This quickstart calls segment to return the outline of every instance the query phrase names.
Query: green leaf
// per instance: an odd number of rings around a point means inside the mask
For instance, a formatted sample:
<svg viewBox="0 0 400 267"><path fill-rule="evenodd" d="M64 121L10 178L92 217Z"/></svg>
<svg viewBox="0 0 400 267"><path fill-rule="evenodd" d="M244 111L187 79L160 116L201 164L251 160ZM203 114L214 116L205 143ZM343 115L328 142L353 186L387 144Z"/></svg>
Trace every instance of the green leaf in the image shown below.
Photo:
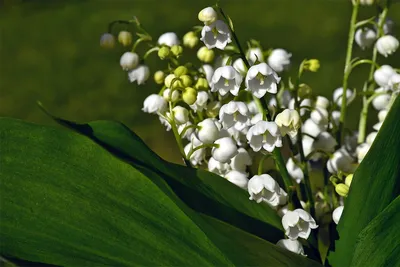
<svg viewBox="0 0 400 267"><path fill-rule="evenodd" d="M355 172L350 189L349 195L345 202L345 207L339 224L337 228L338 232L339 238L335 244L335 249L330 254L328 258L331 265L343 267L349 266L356 246L356 240L362 230L400 194L400 140L399 136L400 130L400 121L397 116L400 112L400 97L397 97L382 126L372 146L360 165ZM381 244L376 244L377 248Z"/></svg>
<svg viewBox="0 0 400 267"><path fill-rule="evenodd" d="M400 206L400 195L393 202L369 223L367 227L363 229L358 237L356 247L352 261L350 265L356 267L373 266L389 266L391 267L400 266Z"/></svg>
<svg viewBox="0 0 400 267"><path fill-rule="evenodd" d="M180 198L190 207L198 211L217 218L274 243L284 237L280 218L275 211L265 204L258 204L248 200L248 193L217 175L200 169L194 169L171 163L163 160L147 147L145 143L134 133L121 123L110 121L96 121L85 124L79 124L52 116L59 123L87 136L105 148L119 158L124 160L137 167L139 166L151 169L160 172L169 185Z"/></svg>
<svg viewBox="0 0 400 267"><path fill-rule="evenodd" d="M180 207L155 184L140 172L116 158L90 140L71 132L39 126L9 119L0 119L0 175L1 179L0 192L1 201L0 210L0 254L9 257L64 266L127 266L138 265L142 266L169 265L181 266L198 265L204 266L233 265L197 225L182 211Z"/></svg>

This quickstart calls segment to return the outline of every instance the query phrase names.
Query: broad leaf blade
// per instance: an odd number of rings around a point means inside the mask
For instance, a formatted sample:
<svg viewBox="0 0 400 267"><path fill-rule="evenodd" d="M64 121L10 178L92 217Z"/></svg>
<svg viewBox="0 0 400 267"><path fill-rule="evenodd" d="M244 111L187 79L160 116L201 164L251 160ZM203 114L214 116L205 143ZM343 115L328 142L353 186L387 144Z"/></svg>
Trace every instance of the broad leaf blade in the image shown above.
<svg viewBox="0 0 400 267"><path fill-rule="evenodd" d="M371 221L365 229L363 229L358 238L356 247L352 261L350 265L354 267L375 266L392 266L390 267L400 266L400 196L398 196L389 206Z"/></svg>
<svg viewBox="0 0 400 267"><path fill-rule="evenodd" d="M400 130L400 121L398 117L400 112L400 97L397 97L380 130L372 146L355 173L350 190L349 195L345 202L345 207L339 224L337 228L339 236L339 240L335 243L335 251L330 253L328 258L331 265L343 267L349 266L355 249L357 237L370 221L381 212L400 194L400 140L399 136Z"/></svg>

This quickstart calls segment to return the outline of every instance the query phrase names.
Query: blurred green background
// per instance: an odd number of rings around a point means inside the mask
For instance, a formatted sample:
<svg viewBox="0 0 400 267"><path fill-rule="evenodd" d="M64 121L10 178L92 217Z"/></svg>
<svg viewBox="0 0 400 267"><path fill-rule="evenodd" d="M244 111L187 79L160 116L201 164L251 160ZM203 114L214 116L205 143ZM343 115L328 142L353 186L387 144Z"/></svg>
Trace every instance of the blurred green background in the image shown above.
<svg viewBox="0 0 400 267"><path fill-rule="evenodd" d="M164 158L174 161L179 161L178 151L170 133L166 133L156 117L141 112L143 101L147 95L158 92L159 87L150 79L145 86L138 87L128 82L126 73L122 71L119 65L119 59L124 50L121 46L113 50L104 50L99 47L99 38L107 29L108 22L117 19L131 19L135 14L155 39L165 31L175 31L180 37L195 25L200 25L196 15L201 8L214 4L214 1L197 1L167 0L163 1L139 0L37 1L3 0L0 4L0 116L8 116L43 124L54 124L35 104L39 99L52 113L62 117L81 122L99 119L110 119L124 122L142 137L146 143ZM341 85L351 6L349 0L227 0L219 2L234 21L235 29L243 43L250 38L259 39L265 48L283 48L293 53L293 67L288 75L293 75L298 64L305 58L318 58L321 62L321 70L315 74L306 74L305 80L317 93L330 97L333 90ZM351 78L350 87L360 88L367 74L367 66L357 70ZM349 126L355 128L358 117L359 103L355 103L350 109ZM400 51L388 59L379 57L379 63L387 63L399 67ZM400 4L395 4L388 14L396 23L400 22ZM362 7L360 17L365 18L376 14L377 10L373 7ZM164 67L166 63L159 67L154 55L148 64L153 71ZM372 50L361 51L358 47L354 56L370 57Z"/></svg>

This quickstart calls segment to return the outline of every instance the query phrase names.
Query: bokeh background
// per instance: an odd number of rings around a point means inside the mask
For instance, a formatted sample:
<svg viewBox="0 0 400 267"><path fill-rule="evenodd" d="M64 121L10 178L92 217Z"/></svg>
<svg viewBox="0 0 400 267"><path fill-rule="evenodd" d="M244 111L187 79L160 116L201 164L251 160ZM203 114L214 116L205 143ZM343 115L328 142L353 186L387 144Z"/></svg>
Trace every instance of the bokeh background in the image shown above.
<svg viewBox="0 0 400 267"><path fill-rule="evenodd" d="M215 3L211 1L167 0L163 1L145 0L90 0L39 1L3 0L0 4L0 116L13 117L37 123L55 125L35 104L39 100L54 114L72 120L82 122L100 119L109 119L122 121L142 137L146 143L162 157L179 163L179 155L171 134L166 132L156 116L146 114L141 111L143 101L149 94L158 92L159 88L151 78L145 86L139 87L128 82L126 73L122 71L119 65L119 58L125 50L120 46L112 50L100 49L99 38L106 30L109 22L118 19L131 19L135 14L155 40L163 32L174 31L181 37L195 25L199 25L196 14L204 7ZM333 90L341 85L351 7L350 0L221 0L220 4L234 21L235 28L242 43L251 38L261 41L264 48L283 48L293 53L293 68L283 76L294 75L298 65L304 58L318 58L321 62L321 69L317 74L305 74L305 81L318 93L330 98ZM351 78L350 83L351 88L361 88L369 67L360 67ZM348 127L356 128L358 118L359 102L355 102L350 108ZM399 68L400 52L387 59L379 56L379 63L388 63ZM397 23L400 23L400 4L394 4L388 15ZM363 7L359 18L367 18L377 14L376 7ZM165 67L165 61L161 65L154 54L148 63L153 71ZM354 56L371 57L372 49L362 51L357 47ZM394 31L399 32L397 24Z"/></svg>

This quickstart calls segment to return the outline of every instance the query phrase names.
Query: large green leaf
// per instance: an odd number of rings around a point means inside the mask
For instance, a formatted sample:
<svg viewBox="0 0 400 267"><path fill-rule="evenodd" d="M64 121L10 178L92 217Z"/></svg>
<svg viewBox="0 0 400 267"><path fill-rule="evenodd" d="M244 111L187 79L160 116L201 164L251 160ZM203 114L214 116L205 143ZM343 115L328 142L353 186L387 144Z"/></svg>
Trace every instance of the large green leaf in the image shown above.
<svg viewBox="0 0 400 267"><path fill-rule="evenodd" d="M388 207L372 220L365 229L364 228L358 237L356 247L352 261L350 265L356 267L373 266L388 266L393 267L400 266L400 231L399 227L400 219L400 196L398 196Z"/></svg>
<svg viewBox="0 0 400 267"><path fill-rule="evenodd" d="M271 242L275 242L284 237L281 224L281 220L275 211L265 204L258 204L248 200L248 193L215 174L202 170L189 168L165 161L158 156L150 149L146 145L139 137L123 124L112 121L96 121L85 124L79 124L52 116L58 122L82 134L87 136L121 159L125 160L135 166L147 167L160 172L170 186L183 201L192 208L196 210L232 224L246 231L250 232Z"/></svg>
<svg viewBox="0 0 400 267"><path fill-rule="evenodd" d="M400 122L399 118L400 110L400 97L397 98L386 118L370 150L356 171L352 183L348 197L345 202L345 207L339 224L337 228L339 239L335 244L335 251L330 253L329 258L330 265L341 267L349 266L355 249L357 237L364 228L400 194ZM400 224L395 224L399 232L400 230ZM377 248L380 245L376 244Z"/></svg>

